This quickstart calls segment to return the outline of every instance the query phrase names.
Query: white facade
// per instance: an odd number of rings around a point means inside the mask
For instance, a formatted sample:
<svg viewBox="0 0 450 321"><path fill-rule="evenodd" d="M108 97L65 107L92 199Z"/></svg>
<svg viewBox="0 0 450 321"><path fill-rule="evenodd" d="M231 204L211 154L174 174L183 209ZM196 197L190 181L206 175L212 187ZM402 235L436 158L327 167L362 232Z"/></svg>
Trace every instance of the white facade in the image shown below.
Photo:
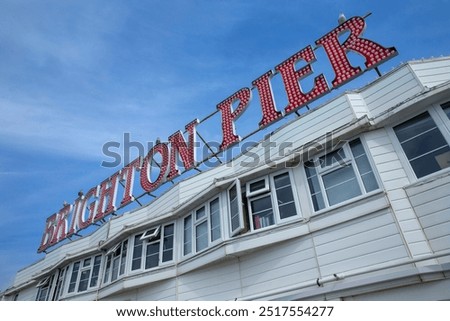
<svg viewBox="0 0 450 321"><path fill-rule="evenodd" d="M450 68L450 57L406 63L360 90L344 94L288 123L270 135L270 142L290 144L281 154L279 148L265 149L262 142L252 150L225 164L183 180L146 207L113 218L91 235L57 248L40 261L18 272L13 286L2 295L5 300L329 300L450 300ZM261 163L256 166L244 166L255 161L257 154ZM273 164L263 164L269 156ZM316 161L317 167L312 167L310 161Z"/></svg>

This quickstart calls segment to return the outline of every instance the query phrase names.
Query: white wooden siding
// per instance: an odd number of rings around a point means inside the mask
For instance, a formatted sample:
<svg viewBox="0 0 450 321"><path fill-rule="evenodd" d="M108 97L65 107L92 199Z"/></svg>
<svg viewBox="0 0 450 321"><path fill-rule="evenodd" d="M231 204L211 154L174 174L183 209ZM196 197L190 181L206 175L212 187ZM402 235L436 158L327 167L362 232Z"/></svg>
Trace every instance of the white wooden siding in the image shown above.
<svg viewBox="0 0 450 321"><path fill-rule="evenodd" d="M21 291L20 291L18 299L20 301L35 301L36 299L37 293L37 289L34 284L33 286L27 288Z"/></svg>
<svg viewBox="0 0 450 321"><path fill-rule="evenodd" d="M379 130L373 131L365 134L367 144L374 161L376 169L380 176L385 189L388 191L394 191L410 183L409 179L404 169L394 146L386 130L384 128Z"/></svg>
<svg viewBox="0 0 450 321"><path fill-rule="evenodd" d="M185 202L194 198L200 194L212 184L213 184L215 178L225 177L228 175L232 174L234 169L229 166L226 166L226 164L222 164L222 165L203 172L196 175L179 183L180 187L179 198L179 204L183 204Z"/></svg>
<svg viewBox="0 0 450 321"><path fill-rule="evenodd" d="M173 301L177 300L176 295L176 278L171 278L173 279L156 282L145 285L143 284L141 287L109 296L103 299L107 301Z"/></svg>
<svg viewBox="0 0 450 321"><path fill-rule="evenodd" d="M348 124L356 119L351 106L345 96L340 96L327 104L327 105L317 108L297 120L292 122L282 129L276 132L272 135L271 140L280 144L280 142L293 142L292 150L300 147L307 143L314 141L320 137L325 135L330 132ZM279 150L275 148L271 150L271 158L275 158Z"/></svg>
<svg viewBox="0 0 450 321"><path fill-rule="evenodd" d="M434 60L430 60L410 63L411 68L415 73L423 85L430 88L441 84L450 81L450 57Z"/></svg>
<svg viewBox="0 0 450 321"><path fill-rule="evenodd" d="M346 97L350 105L351 105L356 118L357 119L359 119L367 115L370 119L371 117L367 105L364 99L361 95L362 94L354 93L350 93L346 94Z"/></svg>
<svg viewBox="0 0 450 321"><path fill-rule="evenodd" d="M375 164L375 166L380 177L393 211L394 217L405 240L412 257L431 253L431 249L425 234L423 232L416 214L403 188L411 183L399 157L389 134L386 129L380 129L365 134L366 141Z"/></svg>
<svg viewBox="0 0 450 321"><path fill-rule="evenodd" d="M247 255L240 257L240 268L243 296L255 295L263 292L292 285L293 282L300 283L304 281L314 279L318 277L318 268L312 241L310 237L303 237L281 243L274 246L268 247L255 251Z"/></svg>
<svg viewBox="0 0 450 321"><path fill-rule="evenodd" d="M145 287L139 288L135 290L136 294L136 299L129 298L131 300L148 301L148 300L157 301L172 301L177 300L176 293L176 280L174 277L173 279L161 281L162 282L157 282ZM119 297L119 301L124 299Z"/></svg>
<svg viewBox="0 0 450 321"><path fill-rule="evenodd" d="M326 229L314 234L314 242L316 246L317 256L322 276L330 275L351 270L374 265L408 257L407 251L394 220L390 211L385 210L380 213L377 213Z"/></svg>
<svg viewBox="0 0 450 321"><path fill-rule="evenodd" d="M438 177L430 181L418 185L414 185L406 189L408 195L420 220L420 222L427 237L430 241L432 249L437 252L450 249L450 174Z"/></svg>
<svg viewBox="0 0 450 321"><path fill-rule="evenodd" d="M395 72L388 75L382 78L376 82L377 86L369 86L361 92L361 95L364 99L372 116L375 117L392 107L404 101L414 95L422 91L422 87L407 64Z"/></svg>
<svg viewBox="0 0 450 321"><path fill-rule="evenodd" d="M212 264L200 269L197 269L178 277L177 292L178 300L188 301L189 300L233 300L236 298L241 296L239 274L239 266L236 259L230 259L216 264Z"/></svg>

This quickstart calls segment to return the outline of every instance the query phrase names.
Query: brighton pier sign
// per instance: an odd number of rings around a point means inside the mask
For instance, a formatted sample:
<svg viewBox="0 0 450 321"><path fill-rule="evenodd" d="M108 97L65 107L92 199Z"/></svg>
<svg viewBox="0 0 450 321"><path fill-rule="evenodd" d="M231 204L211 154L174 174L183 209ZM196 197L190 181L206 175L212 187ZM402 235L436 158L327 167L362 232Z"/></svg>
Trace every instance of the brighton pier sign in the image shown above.
<svg viewBox="0 0 450 321"><path fill-rule="evenodd" d="M252 88L242 88L217 105L217 111L221 113L222 141L219 149L224 152L242 139L235 133L234 123L244 112L251 101L251 89L257 90L259 97L262 117L258 124L260 130L288 115L345 83L397 55L395 47L386 48L375 42L362 37L366 25L363 17L354 17L344 22L315 42L316 46L323 48L335 75L330 87L322 73L314 77L311 63L316 61L315 51L310 44L252 82ZM176 164L181 163L185 172L198 166L194 150L198 118L185 126L187 141L181 131L177 131L168 138L167 143L157 142L144 158L140 156L98 185L92 188L85 194L79 193L79 197L71 204L64 204L63 208L56 213L48 217L38 252L42 252L88 227L100 221L117 210L126 206L134 201L133 192L134 179L139 180L142 189L147 193L154 191L167 181L172 180L182 173ZM271 84L271 78L279 72L287 97L287 106L281 111L277 110ZM347 55L349 51L361 55L365 60L365 70L351 65ZM313 77L313 88L308 92L303 92L300 81L308 77ZM156 166L159 173L155 180L151 178L152 167ZM338 38L344 33L348 33L347 39L343 42ZM124 187L122 195L118 195L118 184ZM305 65L301 68L295 68L299 60ZM119 205L117 197L121 197ZM155 162L156 156L160 162Z"/></svg>

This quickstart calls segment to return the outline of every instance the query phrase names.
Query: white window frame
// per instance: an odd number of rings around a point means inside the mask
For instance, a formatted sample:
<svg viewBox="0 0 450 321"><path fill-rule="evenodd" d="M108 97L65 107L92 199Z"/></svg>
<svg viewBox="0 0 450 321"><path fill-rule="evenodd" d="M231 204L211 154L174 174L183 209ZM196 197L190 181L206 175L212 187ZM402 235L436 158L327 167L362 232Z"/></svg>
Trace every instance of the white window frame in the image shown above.
<svg viewBox="0 0 450 321"><path fill-rule="evenodd" d="M252 180L246 184L246 196L249 197L255 196L258 195L269 192L270 190L269 178L268 176L264 176L264 177ZM251 185L262 180L264 180L264 187L260 189L253 191L251 191Z"/></svg>
<svg viewBox="0 0 450 321"><path fill-rule="evenodd" d="M131 253L130 258L131 262L130 269L131 273L146 271L159 268L168 264L172 264L175 259L175 229L176 227L175 222L169 222L149 229L142 233L138 233L134 235L131 239L132 245L129 250ZM148 245L155 244L159 242L158 259L158 263L156 266L147 268L145 266L145 261L146 263ZM164 258L165 232L165 228L171 225L173 226L172 243L172 258L169 260L163 262ZM136 241L138 238L141 243L142 248L140 258L140 266L133 269L133 261L135 261L135 255Z"/></svg>
<svg viewBox="0 0 450 321"><path fill-rule="evenodd" d="M97 288L99 285L102 277L100 273L103 262L103 257L100 253L87 258L83 258L70 264L69 274L66 270L66 279L68 279L67 290L66 294L73 295L79 293L81 293ZM85 290L79 290L80 286L81 276L83 272L90 270L89 275L87 286ZM98 266L98 270L97 281L95 285L91 286L92 278L95 266L95 258L100 256L100 263ZM69 292L71 283L72 285L73 271L76 263L79 263L80 265L78 269L75 281L75 286L73 290ZM86 266L83 266L85 261L90 259L90 264Z"/></svg>
<svg viewBox="0 0 450 321"><path fill-rule="evenodd" d="M38 287L38 291L36 295L36 301L49 301L49 299L52 295L54 288L53 284L54 276L55 275L51 275L46 277L41 280L40 280L36 286L37 289ZM47 292L44 292L45 296L44 298L41 298L42 294L44 290Z"/></svg>
<svg viewBox="0 0 450 321"><path fill-rule="evenodd" d="M406 171L407 175L411 182L417 181L424 180L435 175L446 171L450 171L450 167L442 169L438 171L434 172L422 177L418 178L402 146L395 132L394 127L402 124L414 118L415 117L427 112L436 125L437 128L443 136L448 145L450 146L450 119L444 111L442 105L450 102L450 100L439 103L430 105L429 107L418 112L412 115L408 119L404 119L400 122L394 124L388 131L395 148L398 152L401 162Z"/></svg>
<svg viewBox="0 0 450 321"><path fill-rule="evenodd" d="M230 186L227 190L227 203L229 223L230 233L231 237L235 236L241 233L245 229L245 225L243 209L242 204L243 204L242 199L241 183L240 183L239 179L235 179L235 180ZM236 190L236 198L233 200L231 199L230 192L234 187ZM238 222L237 226L233 229L233 216L238 216ZM232 211L233 207L231 203L234 200L237 204L236 208L238 212L234 214Z"/></svg>
<svg viewBox="0 0 450 321"><path fill-rule="evenodd" d="M153 228L152 228L144 232L144 233L141 238L141 240L146 240L151 241L159 237L161 235L159 235L161 227L161 225L158 226Z"/></svg>
<svg viewBox="0 0 450 321"><path fill-rule="evenodd" d="M64 287L68 271L69 270L67 266L65 268L59 269L58 269L56 282L55 289L54 300L57 301L63 296L64 291Z"/></svg>
<svg viewBox="0 0 450 321"><path fill-rule="evenodd" d="M48 285L50 277L49 275L48 277L46 277L42 279L37 283L36 287L39 288L45 286L43 285Z"/></svg>
<svg viewBox="0 0 450 321"><path fill-rule="evenodd" d="M291 170L282 170L250 181L246 183L246 193L248 212L250 227L251 231L257 231L279 225L283 223L298 219L301 215L301 213L295 185L293 175ZM290 186L296 213L293 215L286 218L281 218L278 202L278 197L276 192L275 177L279 176L285 174L287 174L289 178ZM272 207L273 218L274 224L263 226L264 227L255 228L254 223L254 214L252 211L252 202L269 196ZM264 180L265 184L264 188L256 191L250 192L250 185L261 180Z"/></svg>
<svg viewBox="0 0 450 321"><path fill-rule="evenodd" d="M311 159L304 163L303 170L305 173L306 180L308 180L308 174L306 173L305 164L312 161L315 165L315 169L320 189L320 193L324 204L324 207L320 209L315 209L312 197L313 193L307 181L307 189L309 193L309 197L310 205L314 213L319 213L326 210L346 204L356 198L379 191L382 185L374 164L364 140L363 137L356 137L346 142L331 152L318 154ZM335 204L330 205L330 201L327 194L327 190L323 181L323 177L326 175L334 172L345 167L346 166L352 166L355 176L357 182L361 193L357 196L351 197ZM371 191L367 191L354 155L349 144L359 139L364 151L364 153L371 168L371 170L378 188ZM339 151L341 149L345 152L345 157L330 165L322 167L320 163L320 158L326 157L326 156Z"/></svg>
<svg viewBox="0 0 450 321"><path fill-rule="evenodd" d="M183 253L182 253L184 257L194 255L203 251L213 246L219 242L223 239L222 216L222 203L220 195L216 195L216 196L210 199L190 212L191 213L183 218L183 241L182 243ZM218 202L220 228L220 237L214 240L212 238L213 227L212 224L212 217L211 204L216 201ZM197 227L205 223L206 223L207 233L207 246L201 249L197 249L198 244L197 243ZM191 218L190 235L189 234L190 251L186 253L185 251L185 247L187 243L186 236L186 219L190 217ZM197 219L197 212L204 208L205 214L201 217Z"/></svg>
<svg viewBox="0 0 450 321"><path fill-rule="evenodd" d="M103 276L103 284L107 284L115 281L126 275L127 267L127 259L129 256L130 247L129 246L130 243L128 239L126 239L121 242L117 244L108 251L105 256L105 266ZM114 264L116 260L118 263L118 267L117 274L113 281L114 271ZM125 251L125 256L123 254Z"/></svg>
<svg viewBox="0 0 450 321"><path fill-rule="evenodd" d="M97 254L90 257L81 259L71 263L70 268L70 272L67 278L68 280L67 290L67 294L72 295L85 292L98 287L101 282L101 275L100 271L104 260L101 254ZM80 290L80 286L81 276L84 273L82 272L90 270L87 286L85 290ZM100 263L98 266L98 271L97 280L95 285L91 286L92 279L95 266L95 259L100 256ZM70 287L72 283L74 268L76 263L79 263L79 266L75 280L75 284L74 289L70 292ZM90 258L90 264L84 267L84 262Z"/></svg>

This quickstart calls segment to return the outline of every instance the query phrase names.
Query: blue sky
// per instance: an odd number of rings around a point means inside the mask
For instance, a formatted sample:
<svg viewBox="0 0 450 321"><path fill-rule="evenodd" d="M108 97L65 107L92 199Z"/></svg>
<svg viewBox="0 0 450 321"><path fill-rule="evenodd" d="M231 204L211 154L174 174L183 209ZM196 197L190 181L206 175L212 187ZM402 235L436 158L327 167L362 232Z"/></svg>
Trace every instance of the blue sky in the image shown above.
<svg viewBox="0 0 450 321"><path fill-rule="evenodd" d="M46 218L60 209L64 201L73 202L79 190L87 191L119 169L100 166L107 158L102 152L103 145L111 141L122 142L124 133L129 133L132 140L145 144L159 137L165 139L195 118L202 118L215 110L217 104L264 73L334 28L340 11L348 17L373 13L367 20L366 37L385 46L395 46L400 55L380 66L381 71L386 72L408 60L450 55L448 16L450 1L341 1L335 0L313 1L271 0L249 1L165 0L49 1L0 0L0 291L11 285L16 271L42 258L45 254L37 254ZM349 83L342 90L358 88L377 76L372 72L363 78ZM220 139L220 124L204 128L203 136ZM328 68L325 56L318 49L317 73ZM332 74L326 78L331 82Z"/></svg>

